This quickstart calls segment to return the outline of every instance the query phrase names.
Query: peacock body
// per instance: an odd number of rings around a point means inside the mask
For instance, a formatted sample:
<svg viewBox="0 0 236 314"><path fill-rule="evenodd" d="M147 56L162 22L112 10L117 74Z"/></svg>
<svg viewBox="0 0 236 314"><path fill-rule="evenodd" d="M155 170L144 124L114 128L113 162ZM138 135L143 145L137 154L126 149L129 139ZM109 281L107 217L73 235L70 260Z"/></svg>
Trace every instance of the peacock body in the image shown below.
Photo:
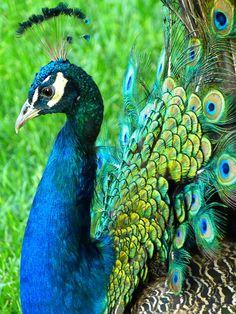
<svg viewBox="0 0 236 314"><path fill-rule="evenodd" d="M21 298L23 313L123 313L134 299L138 289L145 283L148 288L132 311L157 312L192 311L200 307L218 309L229 304L228 311L234 313L236 308L235 273L228 277L227 272L235 272L235 246L227 242L222 247L222 257L217 257L215 263L207 259L215 255L221 244L227 222L226 207L234 209L236 196L236 172L235 119L234 104L236 76L235 59L235 3L229 0L204 2L200 0L193 2L187 0L173 1L165 0L164 7L165 46L157 70L156 80L144 106L140 106L139 81L139 62L132 51L124 83L125 117L122 123L119 148L114 157L108 148L105 154L97 152L95 144L103 118L103 101L98 88L92 78L79 67L69 62L66 57L65 44L71 42L71 37L67 36L49 64L40 69L31 86L27 100L16 122L17 131L27 120L42 114L63 113L67 114L67 122L58 135L36 194L26 229L22 251L21 266ZM55 9L43 9L43 15L34 16L20 25L19 33L51 18L55 19L62 15L88 21L82 12L60 3ZM214 290L218 283L222 288L217 291L222 300L213 297L208 301L205 290ZM99 202L90 210L96 184L100 180L103 186L97 186ZM205 260L195 258L190 262L195 248L203 252ZM146 283L152 274L155 279L153 283ZM168 287L163 284L163 276L167 276ZM97 172L97 158L102 161ZM187 295L183 304L181 292ZM185 285L184 277L189 274Z"/></svg>

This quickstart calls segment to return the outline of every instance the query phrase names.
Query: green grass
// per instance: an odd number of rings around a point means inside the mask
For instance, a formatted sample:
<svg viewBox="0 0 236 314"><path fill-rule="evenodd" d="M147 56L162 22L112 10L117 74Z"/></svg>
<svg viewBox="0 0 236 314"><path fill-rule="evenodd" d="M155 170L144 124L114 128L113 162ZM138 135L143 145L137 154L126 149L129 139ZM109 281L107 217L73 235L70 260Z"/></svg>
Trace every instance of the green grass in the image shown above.
<svg viewBox="0 0 236 314"><path fill-rule="evenodd" d="M0 91L0 313L20 313L19 288L19 263L22 239L31 203L44 168L54 139L64 120L63 116L45 116L30 122L24 127L18 136L14 133L14 124L21 107L27 97L28 89L35 74L42 65L46 64L50 60L28 38L16 39L15 32L18 22L24 20L28 15L39 11L40 6L55 5L59 1L8 0L0 2L0 82L1 86ZM113 141L116 136L114 125L118 125L118 119L119 113L122 109L122 81L130 50L136 38L139 47L143 47L143 51L150 53L149 75L147 80L154 79L156 60L162 45L160 5L157 0L100 0L87 0L85 5L85 1L72 0L67 2L72 6L78 6L86 12L92 22L89 33L93 36L89 44L83 43L76 46L69 60L80 65L93 76L99 87L104 98L105 108L105 115L104 124L108 130L108 135Z"/></svg>

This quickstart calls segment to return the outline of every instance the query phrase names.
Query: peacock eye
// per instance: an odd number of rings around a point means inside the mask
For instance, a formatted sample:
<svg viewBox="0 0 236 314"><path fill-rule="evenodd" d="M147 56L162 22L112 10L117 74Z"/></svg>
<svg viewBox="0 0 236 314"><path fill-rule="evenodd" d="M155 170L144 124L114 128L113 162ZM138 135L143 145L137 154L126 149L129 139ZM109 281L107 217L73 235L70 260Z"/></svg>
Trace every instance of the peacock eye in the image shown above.
<svg viewBox="0 0 236 314"><path fill-rule="evenodd" d="M55 91L53 86L49 86L42 88L42 89L40 93L42 96L49 98L53 96Z"/></svg>
<svg viewBox="0 0 236 314"><path fill-rule="evenodd" d="M224 12L219 11L215 11L214 14L214 19L215 27L219 30L225 30L228 25L228 19Z"/></svg>

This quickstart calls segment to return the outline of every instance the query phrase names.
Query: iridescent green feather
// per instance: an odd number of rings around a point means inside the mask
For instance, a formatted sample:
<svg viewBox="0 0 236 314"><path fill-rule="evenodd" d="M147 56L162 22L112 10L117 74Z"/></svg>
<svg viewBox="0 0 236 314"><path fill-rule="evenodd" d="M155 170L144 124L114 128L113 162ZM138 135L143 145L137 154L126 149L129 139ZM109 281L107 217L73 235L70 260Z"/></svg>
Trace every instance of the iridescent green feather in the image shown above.
<svg viewBox="0 0 236 314"><path fill-rule="evenodd" d="M145 106L139 106L136 90L138 82L138 65L131 56L124 84L125 111L127 115L121 124L121 147L119 167L113 171L103 197L103 214L99 228L100 233L109 232L114 241L114 246L116 253L116 263L110 278L108 298L109 310L114 309L122 312L140 283L146 280L148 273L148 260L157 258L169 266L168 282L171 289L178 294L184 287L184 278L193 248L197 247L206 255L216 254L224 232L225 217L222 213L222 204L214 202L214 196L218 193L223 203L235 207L236 196L236 174L235 121L234 107L236 91L236 82L235 59L236 54L235 31L235 3L229 0L193 1L188 0L174 1L165 0L164 13L165 46L158 66L152 94L147 97Z"/></svg>

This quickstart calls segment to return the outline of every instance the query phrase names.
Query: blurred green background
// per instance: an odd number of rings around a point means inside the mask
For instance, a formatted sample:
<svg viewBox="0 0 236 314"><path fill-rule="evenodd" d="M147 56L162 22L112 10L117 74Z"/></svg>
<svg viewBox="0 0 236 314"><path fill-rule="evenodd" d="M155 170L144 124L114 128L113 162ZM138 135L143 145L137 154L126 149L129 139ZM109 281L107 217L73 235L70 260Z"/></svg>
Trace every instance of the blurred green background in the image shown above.
<svg viewBox="0 0 236 314"><path fill-rule="evenodd" d="M25 20L30 14L39 13L40 7L56 5L59 1L3 0L0 4L0 313L20 313L19 290L19 263L22 239L31 203L44 168L54 139L64 120L64 116L44 116L28 123L17 136L14 130L15 121L23 104L27 97L28 89L38 69L50 60L43 52L40 45L34 45L27 36L20 39L16 39L15 32L18 22ZM92 37L88 44L84 43L75 47L70 55L70 61L82 66L95 80L100 88L105 104L105 115L103 127L108 130L108 136L113 143L117 137L118 121L119 113L122 109L122 87L123 77L131 48L136 40L138 47L149 56L150 61L148 69L147 82L154 82L157 58L162 46L162 34L161 5L158 0L95 0L79 1L71 0L66 2L71 6L76 6L81 8L91 20L89 31Z"/></svg>

